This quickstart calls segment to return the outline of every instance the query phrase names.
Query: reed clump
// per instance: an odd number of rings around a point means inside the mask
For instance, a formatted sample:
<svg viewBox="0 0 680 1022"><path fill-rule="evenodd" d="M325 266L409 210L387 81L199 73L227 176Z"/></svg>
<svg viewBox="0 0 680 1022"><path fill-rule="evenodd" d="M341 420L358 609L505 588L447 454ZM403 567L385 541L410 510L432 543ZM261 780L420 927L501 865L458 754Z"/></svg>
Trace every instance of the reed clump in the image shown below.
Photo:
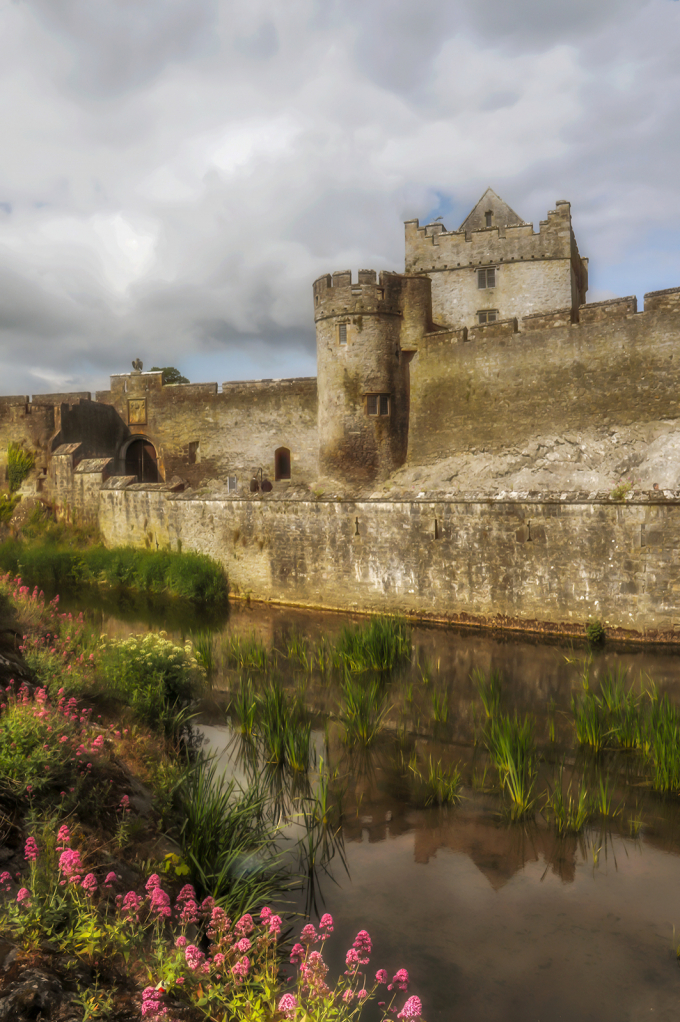
<svg viewBox="0 0 680 1022"><path fill-rule="evenodd" d="M516 820L522 818L531 813L536 801L534 792L537 776L537 756L533 722L527 717L520 719L517 715L513 717L499 714L491 722L487 732L487 745L491 759L498 772L502 788L509 799L511 819Z"/></svg>
<svg viewBox="0 0 680 1022"><path fill-rule="evenodd" d="M387 712L386 695L380 681L372 680L364 683L353 677L348 673L342 685L342 695L341 718L345 731L345 739L348 744L357 744L367 747L374 743L383 729L385 717Z"/></svg>
<svg viewBox="0 0 680 1022"><path fill-rule="evenodd" d="M360 627L346 627L342 629L335 650L337 660L353 673L361 673L365 671L388 672L411 657L411 629L404 620L396 617L375 617L367 625Z"/></svg>
<svg viewBox="0 0 680 1022"><path fill-rule="evenodd" d="M434 761L430 755L425 771L421 770L415 761L409 762L409 769L413 775L415 783L412 792L412 799L415 803L426 807L435 806L448 806L458 803L461 798L462 777L459 765L443 766L441 760Z"/></svg>
<svg viewBox="0 0 680 1022"><path fill-rule="evenodd" d="M232 634L226 637L223 644L223 652L226 663L231 667L237 668L242 670L258 672L266 672L270 665L270 655L264 643L253 633L249 635Z"/></svg>

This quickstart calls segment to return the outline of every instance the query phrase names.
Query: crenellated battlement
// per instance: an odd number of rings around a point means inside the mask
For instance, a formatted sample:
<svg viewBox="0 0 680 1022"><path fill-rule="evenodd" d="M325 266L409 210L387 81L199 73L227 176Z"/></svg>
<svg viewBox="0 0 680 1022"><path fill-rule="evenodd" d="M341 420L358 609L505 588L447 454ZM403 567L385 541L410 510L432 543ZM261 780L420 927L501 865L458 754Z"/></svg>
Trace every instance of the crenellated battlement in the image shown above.
<svg viewBox="0 0 680 1022"><path fill-rule="evenodd" d="M572 259L572 240L570 203L559 200L555 209L548 212L547 219L539 223L539 231L535 232L532 223L483 227L478 229L447 231L443 223L432 223L421 226L418 219L405 222L406 249L405 272L430 272L502 262L517 262L550 259Z"/></svg>
<svg viewBox="0 0 680 1022"><path fill-rule="evenodd" d="M352 272L348 270L324 275L315 281L313 287L315 321L338 315L350 315L379 314L401 316L403 309L404 275L393 272L363 269L358 271L356 283L352 281Z"/></svg>

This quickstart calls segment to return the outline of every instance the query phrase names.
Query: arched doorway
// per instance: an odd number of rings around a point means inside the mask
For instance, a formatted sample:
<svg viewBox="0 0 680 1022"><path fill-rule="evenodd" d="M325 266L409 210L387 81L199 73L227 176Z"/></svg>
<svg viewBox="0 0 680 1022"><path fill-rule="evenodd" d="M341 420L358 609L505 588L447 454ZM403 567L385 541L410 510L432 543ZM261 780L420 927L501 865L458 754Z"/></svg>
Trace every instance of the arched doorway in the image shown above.
<svg viewBox="0 0 680 1022"><path fill-rule="evenodd" d="M155 483L159 481L159 477L155 447L149 440L140 437L131 441L127 448L125 455L125 475L136 475L139 482L148 483Z"/></svg>
<svg viewBox="0 0 680 1022"><path fill-rule="evenodd" d="M291 476L291 461L290 450L285 447L281 447L275 450L275 480L290 480Z"/></svg>

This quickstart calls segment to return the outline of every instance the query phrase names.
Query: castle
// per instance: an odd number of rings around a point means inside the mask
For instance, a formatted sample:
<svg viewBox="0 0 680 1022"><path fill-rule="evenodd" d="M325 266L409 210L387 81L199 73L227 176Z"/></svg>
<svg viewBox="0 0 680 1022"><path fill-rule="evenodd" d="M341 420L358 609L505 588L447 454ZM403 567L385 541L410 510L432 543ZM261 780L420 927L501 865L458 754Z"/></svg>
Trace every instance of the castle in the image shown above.
<svg viewBox="0 0 680 1022"><path fill-rule="evenodd" d="M98 521L108 541L195 546L223 559L234 582L265 598L319 605L392 609L441 617L560 622L608 613L619 628L663 631L680 627L680 598L676 598L674 529L680 479L680 359L680 288L646 294L642 313L634 296L587 304L588 264L578 251L568 202L558 201L536 231L489 188L456 231L435 223L405 222L405 272L344 271L322 276L313 285L318 378L213 384L164 385L161 372L113 374L109 391L0 398L0 459L11 439L36 453L36 467L23 492L38 492L62 513ZM609 521L614 530L631 527L624 509L645 508L626 542L591 529L595 521ZM527 553L544 545L551 564L525 575ZM398 545L379 553L380 542L356 558L370 529ZM449 550L449 567L438 566L422 537L437 539L437 558ZM590 567L570 565L581 541ZM655 598L648 568L651 562L664 598ZM357 509L369 507L377 518L369 528ZM556 527L565 507L572 526ZM566 563L556 568L561 542Z"/></svg>

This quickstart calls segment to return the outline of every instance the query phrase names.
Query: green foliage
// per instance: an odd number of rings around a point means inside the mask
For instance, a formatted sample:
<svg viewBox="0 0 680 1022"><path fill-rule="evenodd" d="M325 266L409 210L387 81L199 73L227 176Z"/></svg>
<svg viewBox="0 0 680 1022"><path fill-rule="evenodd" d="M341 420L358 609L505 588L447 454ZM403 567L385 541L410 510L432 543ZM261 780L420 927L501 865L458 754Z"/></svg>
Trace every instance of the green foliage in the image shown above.
<svg viewBox="0 0 680 1022"><path fill-rule="evenodd" d="M13 493L18 490L33 468L35 464L35 454L31 452L26 451L20 444L10 441L7 450L7 475L10 493Z"/></svg>
<svg viewBox="0 0 680 1022"><path fill-rule="evenodd" d="M231 634L224 639L223 650L226 661L229 666L252 671L266 671L269 665L269 654L264 644L254 634L247 636Z"/></svg>
<svg viewBox="0 0 680 1022"><path fill-rule="evenodd" d="M375 617L365 626L356 628L344 627L336 646L337 655L354 674L369 670L381 672L390 670L411 657L411 630L404 620L394 617Z"/></svg>
<svg viewBox="0 0 680 1022"><path fill-rule="evenodd" d="M32 544L9 539L0 545L0 568L21 576L29 584L53 591L66 590L85 585L100 585L168 595L203 604L227 600L228 584L222 567L206 555L168 551L149 551L128 547L109 549L98 545L81 550L60 546L49 541Z"/></svg>
<svg viewBox="0 0 680 1022"><path fill-rule="evenodd" d="M604 643L606 636L606 632L604 626L600 620L591 620L586 625L585 629L588 642L592 645L601 645Z"/></svg>
<svg viewBox="0 0 680 1022"><path fill-rule="evenodd" d="M131 707L138 719L154 729L162 731L169 736L176 735L186 722L186 708L203 686L206 674L196 661L190 642L181 648L167 640L164 633L149 633L144 636L131 636L126 639L102 639L97 659L103 693L108 697L116 699Z"/></svg>
<svg viewBox="0 0 680 1022"><path fill-rule="evenodd" d="M409 768L414 777L415 783L411 796L415 803L427 807L435 805L440 806L452 805L460 801L460 792L462 781L460 770L458 766L454 765L447 768L442 766L441 760L434 762L430 755L426 773L422 772L415 761L409 764Z"/></svg>
<svg viewBox="0 0 680 1022"><path fill-rule="evenodd" d="M475 668L472 672L471 677L482 702L487 720L493 720L499 712L501 697L501 673L495 670L490 671L488 677L480 668Z"/></svg>
<svg viewBox="0 0 680 1022"><path fill-rule="evenodd" d="M342 685L343 701L341 712L341 717L345 730L345 738L348 743L366 746L373 744L382 730L387 711L385 694L379 681L374 680L365 683L353 678L348 673Z"/></svg>
<svg viewBox="0 0 680 1022"><path fill-rule="evenodd" d="M0 524L5 524L9 523L15 508L19 502L20 498L19 496L13 496L2 493L0 493Z"/></svg>
<svg viewBox="0 0 680 1022"><path fill-rule="evenodd" d="M572 795L572 779L565 791L563 777L564 768L563 763L559 769L557 780L554 788L546 793L546 802L544 810L559 835L581 832L591 814L591 803L587 787L583 779L579 784L576 793Z"/></svg>
<svg viewBox="0 0 680 1022"><path fill-rule="evenodd" d="M162 372L162 381L164 385L185 384L190 383L189 379L182 375L180 371L175 366L163 367L153 366L150 371L153 372Z"/></svg>
<svg viewBox="0 0 680 1022"><path fill-rule="evenodd" d="M622 481L613 488L610 495L612 500L623 501L628 493L632 490L632 483L629 481Z"/></svg>
<svg viewBox="0 0 680 1022"><path fill-rule="evenodd" d="M532 721L528 717L521 720L517 717L499 715L492 720L488 733L487 741L489 752L499 774L502 786L509 798L511 819L519 819L530 813L536 801L533 795L537 774L536 762L537 758Z"/></svg>
<svg viewBox="0 0 680 1022"><path fill-rule="evenodd" d="M179 789L179 801L183 820L180 836L184 856L190 867L195 884L204 892L213 896L232 918L249 911L266 902L287 886L275 845L276 831L268 821L265 813L268 798L262 779L258 779L245 789L240 788L233 779L227 782L214 761L201 757L186 777Z"/></svg>
<svg viewBox="0 0 680 1022"><path fill-rule="evenodd" d="M432 696L432 702L434 722L441 724L446 724L448 720L449 709L448 694L446 690L438 690L433 687Z"/></svg>

